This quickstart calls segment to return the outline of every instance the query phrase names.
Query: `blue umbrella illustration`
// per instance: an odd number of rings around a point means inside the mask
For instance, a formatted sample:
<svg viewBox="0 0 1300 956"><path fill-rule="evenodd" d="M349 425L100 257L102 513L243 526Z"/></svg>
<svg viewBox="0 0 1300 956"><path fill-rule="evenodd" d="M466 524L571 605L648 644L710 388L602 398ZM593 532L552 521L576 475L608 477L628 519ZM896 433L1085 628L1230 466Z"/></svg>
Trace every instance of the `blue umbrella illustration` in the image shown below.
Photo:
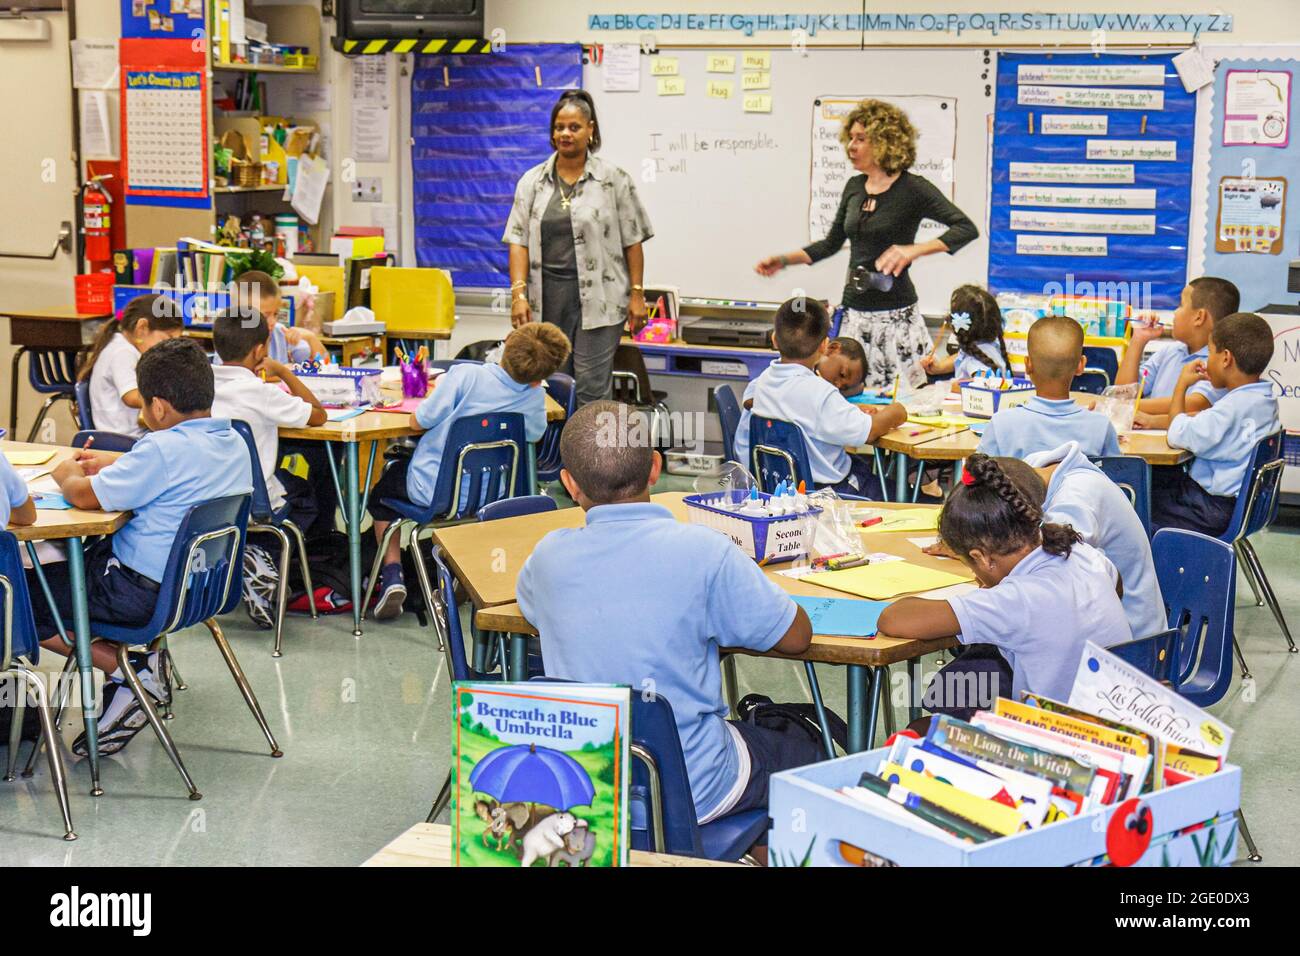
<svg viewBox="0 0 1300 956"><path fill-rule="evenodd" d="M519 744L499 749L481 759L471 772L469 781L473 790L491 795L501 803L518 803L540 804L566 810L578 805L590 805L595 793L594 785L586 771L575 759L564 753L550 748Z"/></svg>

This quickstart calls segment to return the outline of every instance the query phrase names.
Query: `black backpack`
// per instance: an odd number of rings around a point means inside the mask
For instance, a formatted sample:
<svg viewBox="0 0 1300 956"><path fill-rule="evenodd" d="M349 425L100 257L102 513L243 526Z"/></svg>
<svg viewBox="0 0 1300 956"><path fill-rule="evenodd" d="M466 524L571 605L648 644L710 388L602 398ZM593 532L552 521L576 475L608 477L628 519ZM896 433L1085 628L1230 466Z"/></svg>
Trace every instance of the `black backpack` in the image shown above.
<svg viewBox="0 0 1300 956"><path fill-rule="evenodd" d="M736 707L738 718L743 722L784 733L790 732L796 727L807 733L820 747L823 742L822 731L817 719L815 706L810 703L774 703L769 697L759 694L748 694L739 701ZM847 723L829 708L823 708L833 741L847 753Z"/></svg>

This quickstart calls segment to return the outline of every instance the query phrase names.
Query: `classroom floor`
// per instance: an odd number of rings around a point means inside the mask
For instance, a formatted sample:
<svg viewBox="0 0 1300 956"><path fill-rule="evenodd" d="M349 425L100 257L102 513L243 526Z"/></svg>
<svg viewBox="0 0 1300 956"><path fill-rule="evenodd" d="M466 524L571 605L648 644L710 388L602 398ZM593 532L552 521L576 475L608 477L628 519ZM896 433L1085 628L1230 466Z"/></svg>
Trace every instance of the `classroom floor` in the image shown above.
<svg viewBox="0 0 1300 956"><path fill-rule="evenodd" d="M200 627L172 639L173 652L189 689L176 695L176 718L168 725L204 799L191 803L174 768L148 728L123 752L102 762L105 796L90 798L88 768L78 759L70 767L72 813L79 840L65 844L47 765L42 761L34 778L0 784L0 850L6 863L57 865L357 865L425 815L446 771L449 752L448 688L442 656L411 614L391 625L371 623L361 640L352 638L349 616L290 620L283 659L270 657L271 638L237 612L222 622L285 754L273 760L206 630ZM1255 608L1245 580L1239 582L1237 632L1256 680L1252 691L1235 682L1230 696L1212 709L1236 731L1231 759L1243 767L1243 807L1266 864L1300 864L1300 836L1292 811L1299 795L1300 737L1292 732L1300 688L1300 655L1291 655L1267 608ZM1289 618L1300 632L1300 567L1295 559L1300 523L1258 535L1256 546ZM760 691L777 700L809 700L801 665L743 657L738 664L741 692ZM829 707L846 714L842 670L819 666L819 681ZM905 708L903 669L897 667L895 705L901 721ZM656 490L689 490L691 481L667 475Z"/></svg>

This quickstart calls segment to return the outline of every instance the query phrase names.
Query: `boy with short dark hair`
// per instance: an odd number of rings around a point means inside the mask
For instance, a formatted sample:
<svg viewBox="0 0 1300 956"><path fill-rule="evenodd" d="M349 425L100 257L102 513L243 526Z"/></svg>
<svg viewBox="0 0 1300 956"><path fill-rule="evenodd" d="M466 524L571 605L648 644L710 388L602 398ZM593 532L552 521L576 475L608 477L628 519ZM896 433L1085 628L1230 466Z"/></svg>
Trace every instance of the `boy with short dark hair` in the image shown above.
<svg viewBox="0 0 1300 956"><path fill-rule="evenodd" d="M794 655L808 648L812 631L808 616L722 533L678 520L649 496L663 464L640 413L614 401L598 401L582 407L567 423L561 437L562 484L586 513L586 526L553 531L540 541L518 576L516 591L521 610L540 633L546 675L572 680L632 685L634 692L662 694L673 709L698 819L703 823L731 813L765 806L770 774L821 760L822 748L800 727L788 733L728 719L722 692L719 647L732 647ZM574 572L591 568L597 577Z"/></svg>
<svg viewBox="0 0 1300 956"><path fill-rule="evenodd" d="M742 397L743 408L735 438L735 452L746 470L754 468L750 456L750 422L753 415L790 422L800 429L807 445L812 484L819 488L831 487L839 492L878 498L884 496L868 459L849 455L845 448L868 445L906 420L907 410L897 402L886 406L858 406L848 402L835 385L814 372L827 353L830 318L824 306L815 300L797 296L782 304L776 313L772 341L780 355L762 374L748 384Z"/></svg>
<svg viewBox="0 0 1300 956"><path fill-rule="evenodd" d="M526 441L538 442L546 428L545 393L541 385L564 364L572 350L567 336L554 324L533 322L515 329L505 341L500 364L457 364L437 379L429 395L410 416L411 426L424 432L410 460L390 462L372 490L369 507L377 540L382 546L384 531L401 515L381 503L383 498L403 498L423 507L432 503L447 434L456 418L483 414L519 412L524 415ZM383 558L374 617L385 621L400 616L407 593L401 563L400 541L394 535Z"/></svg>
<svg viewBox="0 0 1300 956"><path fill-rule="evenodd" d="M1122 454L1114 427L1105 415L1083 408L1069 395L1073 378L1082 372L1085 364L1083 353L1084 336L1082 328L1074 319L1062 316L1047 316L1036 321L1028 333L1026 371L1035 387L1035 395L1023 404L997 412L986 425L977 450L988 455L1018 458L1055 448L1067 441L1076 441L1085 456L1117 456Z"/></svg>
<svg viewBox="0 0 1300 956"><path fill-rule="evenodd" d="M1227 530L1239 495L1250 477L1247 472L1257 442L1281 428L1272 383L1260 379L1274 352L1273 334L1267 322L1253 313L1235 313L1216 322L1211 333L1207 361L1193 361L1184 366L1171 398L1168 443L1173 447L1186 449L1196 456L1187 468L1153 468L1152 509L1152 532L1164 527L1184 528L1217 537ZM1198 382L1207 380L1224 395L1211 407L1193 416L1185 413L1188 392Z"/></svg>
<svg viewBox="0 0 1300 956"><path fill-rule="evenodd" d="M825 354L815 369L818 376L834 385L844 397L850 398L863 393L867 366L867 359L865 350L860 342L852 337L841 336L829 340Z"/></svg>
<svg viewBox="0 0 1300 956"><path fill-rule="evenodd" d="M121 457L85 449L54 468L53 477L69 504L82 510L132 511L132 518L112 536L87 550L85 576L90 619L128 627L143 626L152 617L177 529L190 507L210 500L251 491L251 463L246 444L227 420L210 417L214 391L212 368L205 353L193 339L177 338L160 343L142 355L137 367L138 388L144 402L142 415L150 431ZM146 724L144 714L118 668L114 647L99 641L90 648L95 665L107 674L99 738L100 754L116 753ZM72 621L71 583L65 563L42 566L54 600L64 622ZM32 602L42 646L65 656L72 650L61 640L46 601ZM148 692L165 701L167 691L157 672L156 655L133 654L132 662ZM84 733L73 745L74 753L85 753ZM40 582L30 581L34 594Z"/></svg>
<svg viewBox="0 0 1300 956"><path fill-rule="evenodd" d="M278 317L283 301L279 284L273 277L263 271L251 270L239 275L232 283L232 304L236 311L251 308L261 313L266 319L269 332L268 353L274 361L285 364L307 361L318 355L325 356L328 352L318 336L309 329L296 326L288 327L279 324Z"/></svg>
<svg viewBox="0 0 1300 956"><path fill-rule="evenodd" d="M1142 382L1142 396L1135 422L1140 428L1167 428L1171 417L1169 413L1170 400L1181 371L1189 363L1205 360L1211 331L1216 322L1239 311L1240 291L1231 281L1219 277L1203 276L1189 281L1181 292L1179 305L1173 314L1172 334L1176 344L1159 349L1144 363L1143 356L1146 344L1162 337L1164 328L1158 324L1134 323L1131 339L1117 373L1115 385ZM1194 383L1184 407L1184 413L1195 414L1207 408L1223 395L1205 381Z"/></svg>

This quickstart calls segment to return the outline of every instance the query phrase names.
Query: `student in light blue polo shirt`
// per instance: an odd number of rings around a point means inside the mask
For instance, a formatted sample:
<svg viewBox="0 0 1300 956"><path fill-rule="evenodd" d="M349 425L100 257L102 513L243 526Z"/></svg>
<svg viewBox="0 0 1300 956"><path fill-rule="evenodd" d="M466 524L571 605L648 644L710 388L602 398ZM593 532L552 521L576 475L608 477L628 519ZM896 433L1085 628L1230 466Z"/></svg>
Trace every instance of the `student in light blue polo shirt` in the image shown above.
<svg viewBox="0 0 1300 956"><path fill-rule="evenodd" d="M840 492L877 498L883 497L869 459L848 455L845 448L866 445L906 421L906 410L897 403L882 407L849 403L834 384L818 376L815 370L827 350L830 317L821 302L798 296L783 303L776 313L771 341L781 356L746 387L742 401L743 408L735 438L735 453L746 470L753 471L750 449L750 422L753 415L790 422L802 431L808 452L812 484L819 488L831 487Z"/></svg>
<svg viewBox="0 0 1300 956"><path fill-rule="evenodd" d="M1260 378L1272 357L1275 346L1271 329L1261 317L1250 313L1237 313L1216 322L1211 337L1208 362L1187 364L1179 378L1171 403L1168 442L1173 447L1186 449L1196 456L1185 472L1182 468L1153 469L1152 524L1155 530L1165 527L1185 528L1218 537L1227 530L1239 494L1244 490L1249 464L1257 442L1281 428L1272 384ZM1228 392L1210 408L1194 416L1183 413L1191 385L1207 377L1214 387Z"/></svg>
<svg viewBox="0 0 1300 956"><path fill-rule="evenodd" d="M1067 701L1085 640L1108 646L1129 640L1131 631L1119 597L1117 569L1070 526L1044 521L1044 514L993 458L977 453L971 456L961 480L943 507L939 530L943 542L976 576L981 588L943 601L915 597L900 599L880 614L879 631L904 639L934 640L956 636L964 650L937 674L926 694L925 707L933 713L948 713L966 720L974 710L988 707L998 695L1017 699L1026 690ZM1009 667L1010 687L1005 686L1005 674L984 667L994 650ZM997 681L967 681L962 677L984 673Z"/></svg>
<svg viewBox="0 0 1300 956"><path fill-rule="evenodd" d="M526 440L530 443L540 440L547 426L543 382L562 367L570 354L570 341L557 326L547 323L529 323L514 330L506 339L500 365L479 363L454 365L435 381L428 396L410 416L411 426L424 432L410 459L390 462L371 492L369 510L374 519L375 540L382 546L385 529L401 515L381 503L383 498L406 499L419 506L426 507L433 501L443 452L452 423L460 418L491 413L521 413L524 418ZM388 544L381 571L375 615L378 620L391 620L401 615L407 592L402 571L399 535L394 535Z"/></svg>
<svg viewBox="0 0 1300 956"><path fill-rule="evenodd" d="M1167 629L1167 617L1147 533L1125 493L1082 453L1075 441L1058 448L1028 456L1023 463L1012 459L998 459L1003 469L1044 512L1045 520L1073 527L1086 543L1102 552L1117 568L1123 585L1123 605L1134 639L1149 636Z"/></svg>
<svg viewBox="0 0 1300 956"><path fill-rule="evenodd" d="M1146 344L1163 336L1163 327L1157 323L1134 323L1131 339L1117 373L1115 385L1129 384L1142 380L1142 397L1135 420L1138 427L1168 428L1170 399L1182 369L1189 363L1207 360L1210 333L1216 321L1239 311L1240 293L1232 281L1207 275L1192 280L1182 289L1179 305L1173 314L1173 344L1157 349L1148 360L1143 361ZM1198 382L1191 390L1184 412L1192 414L1202 411L1222 396L1207 382Z"/></svg>
<svg viewBox="0 0 1300 956"><path fill-rule="evenodd" d="M17 526L33 525L37 516L35 506L26 483L17 473L13 466L4 456L0 456L0 530L11 523Z"/></svg>
<svg viewBox="0 0 1300 956"><path fill-rule="evenodd" d="M252 491L252 470L248 447L228 420L209 417L214 394L213 373L206 354L193 339L177 338L156 345L141 357L137 367L138 386L143 403L142 414L150 432L119 458L84 449L55 468L53 475L68 503L84 510L133 511L131 519L107 541L90 549L86 557L86 580L90 619L128 627L144 625L152 617L176 533L186 512L195 504ZM101 754L118 752L145 723L145 716L119 671L114 648L102 642L92 645L93 663L107 674L99 741ZM64 622L72 621L71 584L65 563L42 567ZM166 684L158 679L156 655L132 654L132 664L151 696L166 701ZM36 601L33 606L43 647L68 655L45 601ZM73 744L74 752L85 753L84 735Z"/></svg>
<svg viewBox="0 0 1300 956"><path fill-rule="evenodd" d="M1035 385L1036 395L1024 404L997 412L985 428L977 449L985 454L1019 458L1056 447L1066 441L1076 441L1086 456L1109 456L1122 454L1114 427L1105 415L1083 408L1070 395L1071 381L1083 368L1083 330L1077 321L1063 316L1049 316L1038 320L1031 326L1028 336L1027 374Z"/></svg>
<svg viewBox="0 0 1300 956"><path fill-rule="evenodd" d="M650 430L637 421L644 414L609 400L584 405L566 424L561 437L562 483L586 514L586 526L553 531L540 541L519 575L515 591L524 616L538 629L546 675L570 680L631 685L634 692L663 695L673 709L698 818L704 823L729 813L766 806L769 775L822 759L821 746L799 727L788 734L753 724L728 721L722 693L719 647L798 654L809 646L812 626L806 614L724 535L710 528L678 521L668 509L650 501L650 488L659 476L662 460L645 439Z"/></svg>

